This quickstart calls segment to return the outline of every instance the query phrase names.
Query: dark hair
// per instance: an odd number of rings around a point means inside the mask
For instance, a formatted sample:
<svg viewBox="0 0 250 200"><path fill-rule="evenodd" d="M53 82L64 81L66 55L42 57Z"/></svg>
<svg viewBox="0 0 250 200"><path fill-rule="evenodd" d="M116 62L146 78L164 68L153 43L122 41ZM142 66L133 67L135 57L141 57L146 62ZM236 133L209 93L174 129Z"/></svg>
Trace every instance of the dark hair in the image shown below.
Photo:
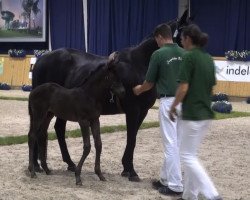
<svg viewBox="0 0 250 200"><path fill-rule="evenodd" d="M155 37L159 35L160 35L164 38L172 38L172 32L170 26L166 24L161 24L157 26L154 31L153 36Z"/></svg>
<svg viewBox="0 0 250 200"><path fill-rule="evenodd" d="M202 47L206 45L208 41L208 34L201 31L199 27L197 25L193 24L191 24L184 28L182 34L184 37L189 36L192 40L193 44L198 46Z"/></svg>

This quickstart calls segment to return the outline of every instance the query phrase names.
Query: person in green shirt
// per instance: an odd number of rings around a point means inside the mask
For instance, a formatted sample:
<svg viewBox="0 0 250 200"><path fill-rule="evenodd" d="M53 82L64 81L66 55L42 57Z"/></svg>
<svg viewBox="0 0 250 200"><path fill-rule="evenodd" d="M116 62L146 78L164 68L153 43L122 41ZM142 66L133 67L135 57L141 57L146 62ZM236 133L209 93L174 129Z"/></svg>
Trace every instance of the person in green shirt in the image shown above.
<svg viewBox="0 0 250 200"><path fill-rule="evenodd" d="M171 28L167 24L162 24L157 26L154 32L154 36L157 43L160 48L153 53L150 59L149 67L146 76L146 78L142 85L138 85L133 88L134 94L138 95L152 88L156 85L157 92L160 99L159 113L160 131L163 143L164 151L164 159L160 174L160 180L156 180L152 182L153 187L161 193L165 195L181 195L183 188L179 153L178 126L178 122L172 122L169 117L168 112L173 101L178 84L176 80L179 72L179 66L182 60L182 57L184 53L184 49L180 48L176 43L173 43ZM180 109L179 105L178 109Z"/></svg>
<svg viewBox="0 0 250 200"><path fill-rule="evenodd" d="M222 200L217 191L213 183L200 163L197 157L198 148L208 130L209 125L214 115L211 109L211 95L213 86L216 84L214 63L212 57L202 49L206 44L208 40L208 35L202 32L198 26L193 24L186 27L183 31L181 37L181 41L183 46L187 51L183 57L178 78L179 85L175 97L175 99L172 105L168 116L174 121L176 116L176 107L182 101L182 120L180 121L180 125L184 131L180 131L180 152L181 162L183 163L184 175L184 190L181 200L198 200L198 194L201 193L209 200Z"/></svg>

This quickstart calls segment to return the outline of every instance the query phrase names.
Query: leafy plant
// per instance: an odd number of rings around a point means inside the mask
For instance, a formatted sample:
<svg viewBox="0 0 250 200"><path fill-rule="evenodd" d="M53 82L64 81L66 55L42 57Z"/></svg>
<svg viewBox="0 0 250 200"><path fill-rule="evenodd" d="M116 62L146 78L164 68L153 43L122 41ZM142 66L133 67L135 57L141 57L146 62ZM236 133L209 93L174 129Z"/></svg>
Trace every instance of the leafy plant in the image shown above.
<svg viewBox="0 0 250 200"><path fill-rule="evenodd" d="M23 49L9 49L8 53L10 57L14 57L23 58L26 56L26 51Z"/></svg>
<svg viewBox="0 0 250 200"><path fill-rule="evenodd" d="M11 57L18 57L23 58L21 57L26 57L26 51L22 49L16 50L18 49L9 49L8 51L8 55Z"/></svg>
<svg viewBox="0 0 250 200"><path fill-rule="evenodd" d="M225 56L227 60L236 61L250 61L250 51L244 50L240 52L238 51L231 50L226 52L225 51Z"/></svg>
<svg viewBox="0 0 250 200"><path fill-rule="evenodd" d="M45 54L49 52L49 50L34 50L33 52L36 58L37 57L38 58Z"/></svg>

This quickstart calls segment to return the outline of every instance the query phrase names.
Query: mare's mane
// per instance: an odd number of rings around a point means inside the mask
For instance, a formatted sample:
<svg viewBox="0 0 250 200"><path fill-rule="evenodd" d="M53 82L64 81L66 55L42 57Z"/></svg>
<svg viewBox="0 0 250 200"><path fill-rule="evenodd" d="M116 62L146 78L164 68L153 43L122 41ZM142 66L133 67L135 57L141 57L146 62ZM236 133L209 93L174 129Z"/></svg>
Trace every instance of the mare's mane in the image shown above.
<svg viewBox="0 0 250 200"><path fill-rule="evenodd" d="M131 61L131 52L135 53L136 52L142 52L144 53L146 57L150 58L151 52L152 54L151 50L154 49L156 50L158 47L156 42L153 36L153 33L150 33L150 34L143 38L142 42L135 46L133 46L123 49L120 53L119 57L120 57L122 61L127 62ZM188 22L186 21L188 14L188 10L185 10L182 17L173 19L165 23L170 26L172 31L173 37L174 42L177 42L181 47L180 40L180 32L183 27L185 27Z"/></svg>
<svg viewBox="0 0 250 200"><path fill-rule="evenodd" d="M132 59L131 56L133 55L130 53L139 52L144 53L151 52L153 48L154 50L158 48L155 39L152 37L151 37L144 39L142 42L135 46L133 46L126 48L119 52L119 57L121 61L130 63Z"/></svg>

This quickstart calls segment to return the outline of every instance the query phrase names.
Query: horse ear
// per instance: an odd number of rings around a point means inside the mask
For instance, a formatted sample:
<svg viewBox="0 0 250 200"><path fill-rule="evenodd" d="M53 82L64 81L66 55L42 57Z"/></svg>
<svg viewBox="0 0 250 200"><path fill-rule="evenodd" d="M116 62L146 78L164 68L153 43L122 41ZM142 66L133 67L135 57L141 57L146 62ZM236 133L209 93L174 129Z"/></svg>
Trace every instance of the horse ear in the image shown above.
<svg viewBox="0 0 250 200"><path fill-rule="evenodd" d="M108 68L115 65L115 64L119 62L119 54L116 50L116 52L111 53L109 56L107 64Z"/></svg>
<svg viewBox="0 0 250 200"><path fill-rule="evenodd" d="M189 15L188 17L189 14L189 10L187 9L186 9L181 17L179 21L179 24L185 24L188 20Z"/></svg>
<svg viewBox="0 0 250 200"><path fill-rule="evenodd" d="M189 17L189 21L191 21L192 22L195 18L195 14L193 14Z"/></svg>

